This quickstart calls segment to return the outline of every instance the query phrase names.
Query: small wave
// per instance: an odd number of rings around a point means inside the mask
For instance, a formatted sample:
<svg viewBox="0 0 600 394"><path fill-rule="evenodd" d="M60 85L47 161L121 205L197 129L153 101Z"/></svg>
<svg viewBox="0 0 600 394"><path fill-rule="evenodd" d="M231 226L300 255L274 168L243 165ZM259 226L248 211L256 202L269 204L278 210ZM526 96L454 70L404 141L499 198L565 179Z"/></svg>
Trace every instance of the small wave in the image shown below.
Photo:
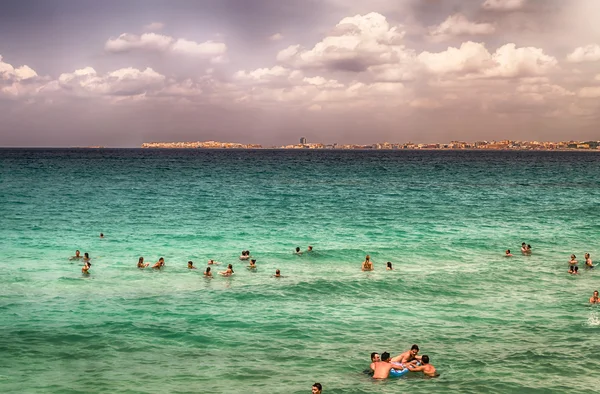
<svg viewBox="0 0 600 394"><path fill-rule="evenodd" d="M591 312L590 313L587 321L587 325L591 327L595 327L600 326L600 317L598 316L598 312L594 311L593 311Z"/></svg>

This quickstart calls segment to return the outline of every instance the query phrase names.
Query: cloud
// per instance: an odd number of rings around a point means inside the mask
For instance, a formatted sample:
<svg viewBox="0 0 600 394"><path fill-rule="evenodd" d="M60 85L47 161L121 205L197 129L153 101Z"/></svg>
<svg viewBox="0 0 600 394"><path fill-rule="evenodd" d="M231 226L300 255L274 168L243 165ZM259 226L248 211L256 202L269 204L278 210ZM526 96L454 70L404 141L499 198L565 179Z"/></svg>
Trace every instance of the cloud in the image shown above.
<svg viewBox="0 0 600 394"><path fill-rule="evenodd" d="M144 30L154 31L161 30L165 27L164 23L160 22L153 22L144 26Z"/></svg>
<svg viewBox="0 0 600 394"><path fill-rule="evenodd" d="M513 11L518 10L523 8L525 4L525 0L487 0L482 4L482 8L492 11Z"/></svg>
<svg viewBox="0 0 600 394"><path fill-rule="evenodd" d="M400 43L405 33L397 26L390 26L385 17L378 13L373 12L369 14L343 18L336 26L333 32L318 43L311 49L305 49L298 45L292 45L278 53L277 60L282 63L302 68L317 68L333 70L359 72L364 71L370 66L389 62L397 57L396 51L404 50Z"/></svg>
<svg viewBox="0 0 600 394"><path fill-rule="evenodd" d="M0 92L14 97L21 96L28 96L37 93L41 87L45 82L45 78L40 77L31 67L24 65L17 67L2 61L3 58L0 54Z"/></svg>
<svg viewBox="0 0 600 394"><path fill-rule="evenodd" d="M285 37L280 33L276 33L272 35L269 38L270 41L279 41L283 39Z"/></svg>
<svg viewBox="0 0 600 394"><path fill-rule="evenodd" d="M116 70L103 75L98 74L94 68L90 67L76 70L72 73L64 73L59 76L58 81L60 86L64 91L83 96L95 95L122 96L132 96L154 92L158 91L164 87L165 77L155 71L151 68L147 68L143 71L138 69L129 67Z"/></svg>
<svg viewBox="0 0 600 394"><path fill-rule="evenodd" d="M250 71L242 70L237 71L233 76L235 80L242 82L256 83L260 84L288 82L295 79L300 80L303 75L301 71L295 71L285 67L279 66L275 66L271 68L261 68Z"/></svg>
<svg viewBox="0 0 600 394"><path fill-rule="evenodd" d="M227 47L225 43L210 41L201 43L181 38L176 40L172 37L154 33L145 33L139 36L134 34L125 33L114 39L109 39L105 45L105 50L112 53L123 53L137 50L155 52L167 52L205 58L209 58L214 62L223 62L227 51Z"/></svg>
<svg viewBox="0 0 600 394"><path fill-rule="evenodd" d="M33 69L26 65L21 66L16 68L9 64L2 61L2 57L0 54L0 78L6 81L8 80L13 81L20 81L38 77L38 75Z"/></svg>
<svg viewBox="0 0 600 394"><path fill-rule="evenodd" d="M437 53L423 52L417 56L428 71L434 74L448 74L455 73L462 74L471 78L512 78L541 75L553 68L557 65L557 61L554 57L544 54L543 49L532 47L517 48L513 43L504 45L496 50L495 54L490 54L483 43L476 43L470 41L462 44L460 48L450 47L445 51Z"/></svg>
<svg viewBox="0 0 600 394"><path fill-rule="evenodd" d="M573 52L569 54L566 58L567 61L572 63L593 62L600 60L600 46L596 44L591 44L585 46L576 48Z"/></svg>
<svg viewBox="0 0 600 394"><path fill-rule="evenodd" d="M585 87L581 89L580 90L578 94L579 97L584 98L599 98L600 96L600 86L596 86L592 87Z"/></svg>
<svg viewBox="0 0 600 394"><path fill-rule="evenodd" d="M488 23L477 23L469 21L466 16L460 13L458 13L448 17L446 20L439 25L430 27L429 30L429 34L432 39L438 41L442 41L447 40L453 37L461 36L484 35L489 35L495 33L495 25Z"/></svg>

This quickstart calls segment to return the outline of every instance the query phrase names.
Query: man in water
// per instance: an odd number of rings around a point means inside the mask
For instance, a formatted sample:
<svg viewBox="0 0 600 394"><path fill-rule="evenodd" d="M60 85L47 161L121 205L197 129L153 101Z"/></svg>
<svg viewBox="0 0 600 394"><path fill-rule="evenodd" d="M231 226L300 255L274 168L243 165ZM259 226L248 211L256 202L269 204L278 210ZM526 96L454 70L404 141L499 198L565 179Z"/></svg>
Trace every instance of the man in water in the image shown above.
<svg viewBox="0 0 600 394"><path fill-rule="evenodd" d="M312 394L322 394L322 385L319 383L314 383L312 386Z"/></svg>
<svg viewBox="0 0 600 394"><path fill-rule="evenodd" d="M100 233L100 238L104 238L104 234L102 233Z"/></svg>
<svg viewBox="0 0 600 394"><path fill-rule="evenodd" d="M284 277L281 274L279 269L276 269L276 272L274 276L273 274L273 277L278 278Z"/></svg>
<svg viewBox="0 0 600 394"><path fill-rule="evenodd" d="M309 245L307 251L309 253L313 251L313 247Z"/></svg>
<svg viewBox="0 0 600 394"><path fill-rule="evenodd" d="M196 267L194 266L192 261L188 261L188 269L196 269Z"/></svg>
<svg viewBox="0 0 600 394"><path fill-rule="evenodd" d="M399 366L392 364L389 352L385 352L381 354L381 361L373 362L372 367L374 371L373 378L376 379L384 379L388 378L391 369L398 369Z"/></svg>
<svg viewBox="0 0 600 394"><path fill-rule="evenodd" d="M409 363L411 364L415 364L422 358L418 355L419 349L418 345L414 344L411 349L406 351L390 360L394 363L399 363L405 365Z"/></svg>
<svg viewBox="0 0 600 394"><path fill-rule="evenodd" d="M374 363L376 362L380 362L381 360L380 356L378 353L374 352L372 353L371 354L371 362L370 367L371 371L374 371Z"/></svg>
<svg viewBox="0 0 600 394"><path fill-rule="evenodd" d="M525 242L523 242L521 246L521 251L524 255L525 254L527 253L527 247Z"/></svg>
<svg viewBox="0 0 600 394"><path fill-rule="evenodd" d="M302 250L301 252L300 247L296 247L295 249L295 253L294 254L298 255L302 255Z"/></svg>
<svg viewBox="0 0 600 394"><path fill-rule="evenodd" d="M362 268L361 266L362 271L373 271L373 264L371 260L369 255L368 254L365 258L365 260L362 264Z"/></svg>
<svg viewBox="0 0 600 394"><path fill-rule="evenodd" d="M412 372L422 372L424 375L432 377L436 376L436 370L434 366L430 364L429 363L429 358L426 354L421 357L421 366L417 366L409 365L406 367Z"/></svg>
<svg viewBox="0 0 600 394"><path fill-rule="evenodd" d="M69 258L69 260L77 260L82 258L81 254L80 256L80 251L78 250L76 250L75 255Z"/></svg>
<svg viewBox="0 0 600 394"><path fill-rule="evenodd" d="M585 253L584 258L585 256L585 260L586 268L594 268L594 266L589 253Z"/></svg>
<svg viewBox="0 0 600 394"><path fill-rule="evenodd" d="M599 294L598 290L595 290L593 293L593 295L589 300L590 303L593 304L600 304Z"/></svg>
<svg viewBox="0 0 600 394"><path fill-rule="evenodd" d="M505 257L511 257L513 256L510 251L509 249L505 251Z"/></svg>
<svg viewBox="0 0 600 394"><path fill-rule="evenodd" d="M249 264L248 269L255 269L257 268L256 263L256 259L252 259L251 261L250 259L250 266Z"/></svg>

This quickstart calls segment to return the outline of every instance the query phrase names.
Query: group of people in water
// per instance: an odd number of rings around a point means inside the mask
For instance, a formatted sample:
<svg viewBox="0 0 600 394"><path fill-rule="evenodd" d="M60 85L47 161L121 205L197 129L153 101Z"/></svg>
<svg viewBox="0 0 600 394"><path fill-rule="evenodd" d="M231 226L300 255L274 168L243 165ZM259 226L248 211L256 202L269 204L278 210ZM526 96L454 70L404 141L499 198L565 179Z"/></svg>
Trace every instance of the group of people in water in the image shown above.
<svg viewBox="0 0 600 394"><path fill-rule="evenodd" d="M380 355L375 352L371 353L371 360L370 369L366 372L372 375L374 379L386 379L395 371L421 372L424 376L433 377L439 376L435 368L431 363L428 355L419 356L419 347L415 343L410 349L395 357L391 357L389 353L385 352Z"/></svg>
<svg viewBox="0 0 600 394"><path fill-rule="evenodd" d="M370 256L371 255L366 255L365 259L362 264L361 266L361 270L364 271L373 271L374 267L373 262ZM393 270L393 268L392 263L388 261L386 264L386 270Z"/></svg>

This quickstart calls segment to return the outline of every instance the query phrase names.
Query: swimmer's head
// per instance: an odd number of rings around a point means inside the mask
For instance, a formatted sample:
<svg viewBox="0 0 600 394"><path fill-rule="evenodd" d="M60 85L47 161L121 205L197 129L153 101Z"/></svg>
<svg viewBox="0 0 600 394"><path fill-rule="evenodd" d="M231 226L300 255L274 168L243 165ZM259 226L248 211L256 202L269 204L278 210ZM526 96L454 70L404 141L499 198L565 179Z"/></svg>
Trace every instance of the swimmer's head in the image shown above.
<svg viewBox="0 0 600 394"><path fill-rule="evenodd" d="M254 265L256 263L256 259L252 259L251 261Z"/></svg>
<svg viewBox="0 0 600 394"><path fill-rule="evenodd" d="M390 358L390 354L387 352L385 352L381 354L381 360L384 361L388 361Z"/></svg>
<svg viewBox="0 0 600 394"><path fill-rule="evenodd" d="M103 238L104 236L104 234L102 233L100 233L100 237Z"/></svg>
<svg viewBox="0 0 600 394"><path fill-rule="evenodd" d="M192 267L193 266L193 262L192 261L188 261L188 267Z"/></svg>
<svg viewBox="0 0 600 394"><path fill-rule="evenodd" d="M593 293L594 297L598 297L599 295L598 289L597 291L596 289Z"/></svg>
<svg viewBox="0 0 600 394"><path fill-rule="evenodd" d="M207 267L205 271L207 273L209 273L211 271L211 267Z"/></svg>
<svg viewBox="0 0 600 394"><path fill-rule="evenodd" d="M523 241L522 246L526 246L525 241L524 243Z"/></svg>
<svg viewBox="0 0 600 394"><path fill-rule="evenodd" d="M589 253L585 253L584 257L587 259L590 258L590 254Z"/></svg>
<svg viewBox="0 0 600 394"><path fill-rule="evenodd" d="M159 260L159 262L164 262L164 258L162 257L160 257Z"/></svg>
<svg viewBox="0 0 600 394"><path fill-rule="evenodd" d="M280 270L278 269L276 269L276 275L280 275Z"/></svg>
<svg viewBox="0 0 600 394"><path fill-rule="evenodd" d="M392 268L392 263L391 262L387 262L387 266L388 268Z"/></svg>
<svg viewBox="0 0 600 394"><path fill-rule="evenodd" d="M296 252L300 252L300 247L296 247L295 251L296 249Z"/></svg>
<svg viewBox="0 0 600 394"><path fill-rule="evenodd" d="M312 246L308 246L308 250L311 251L312 251L313 247Z"/></svg>
<svg viewBox="0 0 600 394"><path fill-rule="evenodd" d="M78 250L76 250L75 255L78 256L80 255L80 251Z"/></svg>
<svg viewBox="0 0 600 394"><path fill-rule="evenodd" d="M138 263L143 263L144 262L144 258L143 257L139 257Z"/></svg>
<svg viewBox="0 0 600 394"><path fill-rule="evenodd" d="M365 260L368 261L370 260L370 255L366 255Z"/></svg>
<svg viewBox="0 0 600 394"><path fill-rule="evenodd" d="M423 355L421 359L422 364L427 364L429 363L429 359L428 355Z"/></svg>
<svg viewBox="0 0 600 394"><path fill-rule="evenodd" d="M85 258L89 258L89 253L85 252L87 253L84 253Z"/></svg>
<svg viewBox="0 0 600 394"><path fill-rule="evenodd" d="M413 344L410 351L412 353L410 354L417 355L419 351L419 349L418 345L414 344L414 346Z"/></svg>
<svg viewBox="0 0 600 394"><path fill-rule="evenodd" d="M314 383L312 387L312 394L321 394L322 390L322 385L319 383Z"/></svg>
<svg viewBox="0 0 600 394"><path fill-rule="evenodd" d="M511 253L509 248L508 251L507 249L505 253L507 254L510 254Z"/></svg>
<svg viewBox="0 0 600 394"><path fill-rule="evenodd" d="M573 253L571 256L571 259L575 259L576 257Z"/></svg>
<svg viewBox="0 0 600 394"><path fill-rule="evenodd" d="M371 361L374 362L380 361L380 357L378 353L377 352L373 352L372 354L371 352Z"/></svg>
<svg viewBox="0 0 600 394"><path fill-rule="evenodd" d="M86 265L89 267L91 267L91 263L90 262L86 262Z"/></svg>
<svg viewBox="0 0 600 394"><path fill-rule="evenodd" d="M528 244L527 247L529 249L533 248L531 246L531 245Z"/></svg>

